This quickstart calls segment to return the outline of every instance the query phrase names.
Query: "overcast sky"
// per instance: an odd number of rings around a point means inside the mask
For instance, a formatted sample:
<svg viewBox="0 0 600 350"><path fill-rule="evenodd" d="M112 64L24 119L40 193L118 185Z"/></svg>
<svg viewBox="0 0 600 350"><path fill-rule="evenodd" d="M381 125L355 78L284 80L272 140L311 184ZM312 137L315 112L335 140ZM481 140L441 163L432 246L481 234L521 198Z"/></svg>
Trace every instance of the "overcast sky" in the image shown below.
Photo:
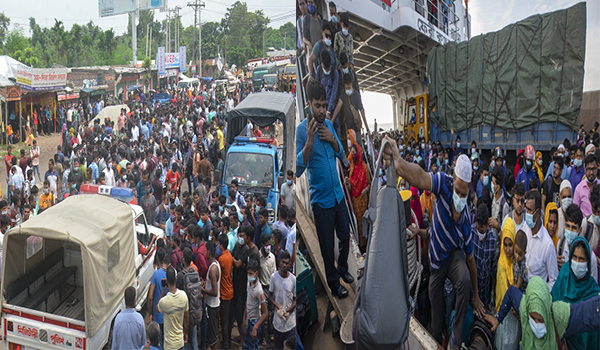
<svg viewBox="0 0 600 350"><path fill-rule="evenodd" d="M11 19L11 25L17 23L23 26L28 36L29 24L29 17L34 17L39 25L51 27L54 23L55 18L62 21L69 30L74 23L86 24L91 20L105 30L112 27L117 34L121 34L127 30L128 16L124 14L110 17L99 17L98 0L54 0L50 1L44 0L3 1L0 10ZM289 21L295 23L295 0L281 0L277 1L267 0L246 0L250 11L261 9L269 18L278 17L288 12L291 16L281 21L269 23L271 27L277 28ZM204 0L205 7L202 13L202 22L219 21L224 15L228 6L232 5L236 0ZM192 25L194 21L194 10L186 5L195 0L166 0L169 8L181 7L182 22L184 26ZM166 14L155 10L155 18L161 20L166 18Z"/></svg>
<svg viewBox="0 0 600 350"><path fill-rule="evenodd" d="M567 8L579 2L578 0L509 0L505 1L479 0L470 0L469 5L469 12L471 16L471 37L484 33L500 30L504 27L535 14L545 13ZM584 91L591 91L600 89L600 32L600 0L595 0L587 1L587 24ZM386 95L364 92L363 99L369 125L373 125L373 117L377 118L378 125L393 122L391 97Z"/></svg>

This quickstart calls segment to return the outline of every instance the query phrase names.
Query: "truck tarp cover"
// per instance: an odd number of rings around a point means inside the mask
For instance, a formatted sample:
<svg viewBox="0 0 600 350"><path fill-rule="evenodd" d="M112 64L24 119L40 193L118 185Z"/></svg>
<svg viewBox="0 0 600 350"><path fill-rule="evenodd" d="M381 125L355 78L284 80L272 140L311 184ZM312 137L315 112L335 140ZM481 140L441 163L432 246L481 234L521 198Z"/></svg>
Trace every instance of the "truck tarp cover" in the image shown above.
<svg viewBox="0 0 600 350"><path fill-rule="evenodd" d="M277 92L262 92L248 95L242 102L229 112L227 119L228 125L227 137L229 145L233 143L233 138L241 133L247 124L247 119L251 120L253 124L263 127L272 125L276 120L280 120L283 124L285 130L291 124L293 130L293 126L295 111L294 98L292 94Z"/></svg>
<svg viewBox="0 0 600 350"><path fill-rule="evenodd" d="M8 231L4 239L3 274L2 286L7 285L23 274L24 256L27 237L31 235L47 239L77 243L81 248L84 288L86 333L88 337L94 334L121 300L126 287L135 284L135 243L132 210L128 205L117 200L100 195L85 194L69 197L58 205L52 207L22 224Z"/></svg>
<svg viewBox="0 0 600 350"><path fill-rule="evenodd" d="M545 14L532 16L495 32L477 36L466 42L460 43L453 42L432 49L428 54L427 71L429 83L429 108L439 117L432 117L432 121L438 125L442 131L448 131L452 127L458 131L466 129L473 125L484 123L507 129L518 129L541 122L558 122L569 126L574 129L578 128L583 85L586 30L586 4L582 2L567 9Z"/></svg>

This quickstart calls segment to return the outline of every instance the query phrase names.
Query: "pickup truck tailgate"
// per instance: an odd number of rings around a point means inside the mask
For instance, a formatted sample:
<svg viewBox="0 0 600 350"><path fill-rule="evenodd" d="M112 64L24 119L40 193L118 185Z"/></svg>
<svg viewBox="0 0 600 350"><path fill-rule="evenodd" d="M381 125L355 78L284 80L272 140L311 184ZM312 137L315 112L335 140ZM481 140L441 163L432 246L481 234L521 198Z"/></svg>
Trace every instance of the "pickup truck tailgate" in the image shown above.
<svg viewBox="0 0 600 350"><path fill-rule="evenodd" d="M7 309L2 309L2 325L5 338L4 342L7 349L14 349L19 348L15 344L21 345L20 349L86 349L85 329L83 326L46 317Z"/></svg>

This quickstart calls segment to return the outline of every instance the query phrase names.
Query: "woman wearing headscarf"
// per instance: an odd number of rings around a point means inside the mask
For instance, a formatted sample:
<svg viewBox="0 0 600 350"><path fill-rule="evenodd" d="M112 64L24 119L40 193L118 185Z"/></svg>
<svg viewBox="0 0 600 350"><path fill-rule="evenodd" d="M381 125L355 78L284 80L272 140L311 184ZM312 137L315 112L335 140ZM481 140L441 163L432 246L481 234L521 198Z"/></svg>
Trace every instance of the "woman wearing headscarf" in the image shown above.
<svg viewBox="0 0 600 350"><path fill-rule="evenodd" d="M557 234L558 224L558 208L554 202L551 202L546 205L544 220L544 225L554 244L555 250L557 249L557 245L559 241L559 238Z"/></svg>
<svg viewBox="0 0 600 350"><path fill-rule="evenodd" d="M515 167L514 174L515 180L517 177L518 173L523 165L523 154L524 150L522 149L518 151L517 157L517 161Z"/></svg>
<svg viewBox="0 0 600 350"><path fill-rule="evenodd" d="M423 228L423 213L419 196L417 188L411 186L410 190L412 194L410 202L411 208L412 210L415 214L419 228Z"/></svg>
<svg viewBox="0 0 600 350"><path fill-rule="evenodd" d="M596 267L591 265L591 251L587 239L577 235L571 244L571 248L568 261L564 264L554 285L551 293L553 301L563 301L569 303L576 303L582 301L587 300L600 293L600 288L593 278L591 278L591 269ZM595 331L574 335L565 339L570 350L598 349L598 336L599 331Z"/></svg>
<svg viewBox="0 0 600 350"><path fill-rule="evenodd" d="M494 331L510 312L512 308L520 315L521 331L520 349L557 350L562 347L559 340L578 334L597 330L600 326L600 294L587 300L574 304L558 301L553 302L547 283L538 276L534 276L529 281L525 294L521 293L516 287L512 286L507 290L499 312L497 318L486 314L485 318L492 326L490 330Z"/></svg>
<svg viewBox="0 0 600 350"><path fill-rule="evenodd" d="M513 265L514 249L514 245L516 234L516 227L512 218L507 217L504 222L502 228L502 236L500 254L497 267L497 271L495 293L495 312L498 313L504 297L509 287L514 285ZM495 339L495 345L498 350L513 350L517 348L518 340L515 336L518 332L520 326L516 317L511 312L506 316L506 320L497 329Z"/></svg>
<svg viewBox="0 0 600 350"><path fill-rule="evenodd" d="M542 153L539 151L537 151L535 155L534 168L538 176L538 179L540 179L540 182L544 182L541 180L544 179L543 175L544 175L542 167L543 161L542 157Z"/></svg>
<svg viewBox="0 0 600 350"><path fill-rule="evenodd" d="M367 208L368 203L369 181L369 177L366 166L362 159L362 151L358 144L354 143L351 148L351 152L349 157L350 165L348 182L350 187L353 207L355 215L358 221L359 245L361 248L366 246L367 239L363 236L361 220Z"/></svg>

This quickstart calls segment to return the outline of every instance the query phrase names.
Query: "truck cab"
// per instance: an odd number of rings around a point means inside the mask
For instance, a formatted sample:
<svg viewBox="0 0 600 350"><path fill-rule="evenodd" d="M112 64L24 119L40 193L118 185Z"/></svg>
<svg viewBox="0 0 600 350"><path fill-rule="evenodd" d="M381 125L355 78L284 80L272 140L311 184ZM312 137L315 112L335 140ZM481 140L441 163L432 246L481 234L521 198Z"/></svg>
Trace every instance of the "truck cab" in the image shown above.
<svg viewBox="0 0 600 350"><path fill-rule="evenodd" d="M277 211L280 195L279 190L285 179L285 172L292 168L294 157L293 151L295 142L295 100L292 94L274 92L252 93L230 112L227 117L227 141L228 147L225 161L224 172L220 179L219 192L228 198L228 187L233 179L237 179L240 193L244 195L263 196L267 201L267 210L269 210L269 223L275 222L277 215ZM248 121L257 126L267 129L270 135L263 137L254 137L248 136ZM282 141L274 142L282 136Z"/></svg>
<svg viewBox="0 0 600 350"><path fill-rule="evenodd" d="M272 139L268 137L261 138L245 137L238 136L228 150L225 162L224 173L221 183L221 193L227 197L228 186L235 178L238 182L238 190L244 195L249 194L256 196L263 196L267 201L267 209L269 212L269 223L273 223L276 219L277 215L277 206L280 196L279 189L282 182L282 175L279 153L277 147L272 144Z"/></svg>

